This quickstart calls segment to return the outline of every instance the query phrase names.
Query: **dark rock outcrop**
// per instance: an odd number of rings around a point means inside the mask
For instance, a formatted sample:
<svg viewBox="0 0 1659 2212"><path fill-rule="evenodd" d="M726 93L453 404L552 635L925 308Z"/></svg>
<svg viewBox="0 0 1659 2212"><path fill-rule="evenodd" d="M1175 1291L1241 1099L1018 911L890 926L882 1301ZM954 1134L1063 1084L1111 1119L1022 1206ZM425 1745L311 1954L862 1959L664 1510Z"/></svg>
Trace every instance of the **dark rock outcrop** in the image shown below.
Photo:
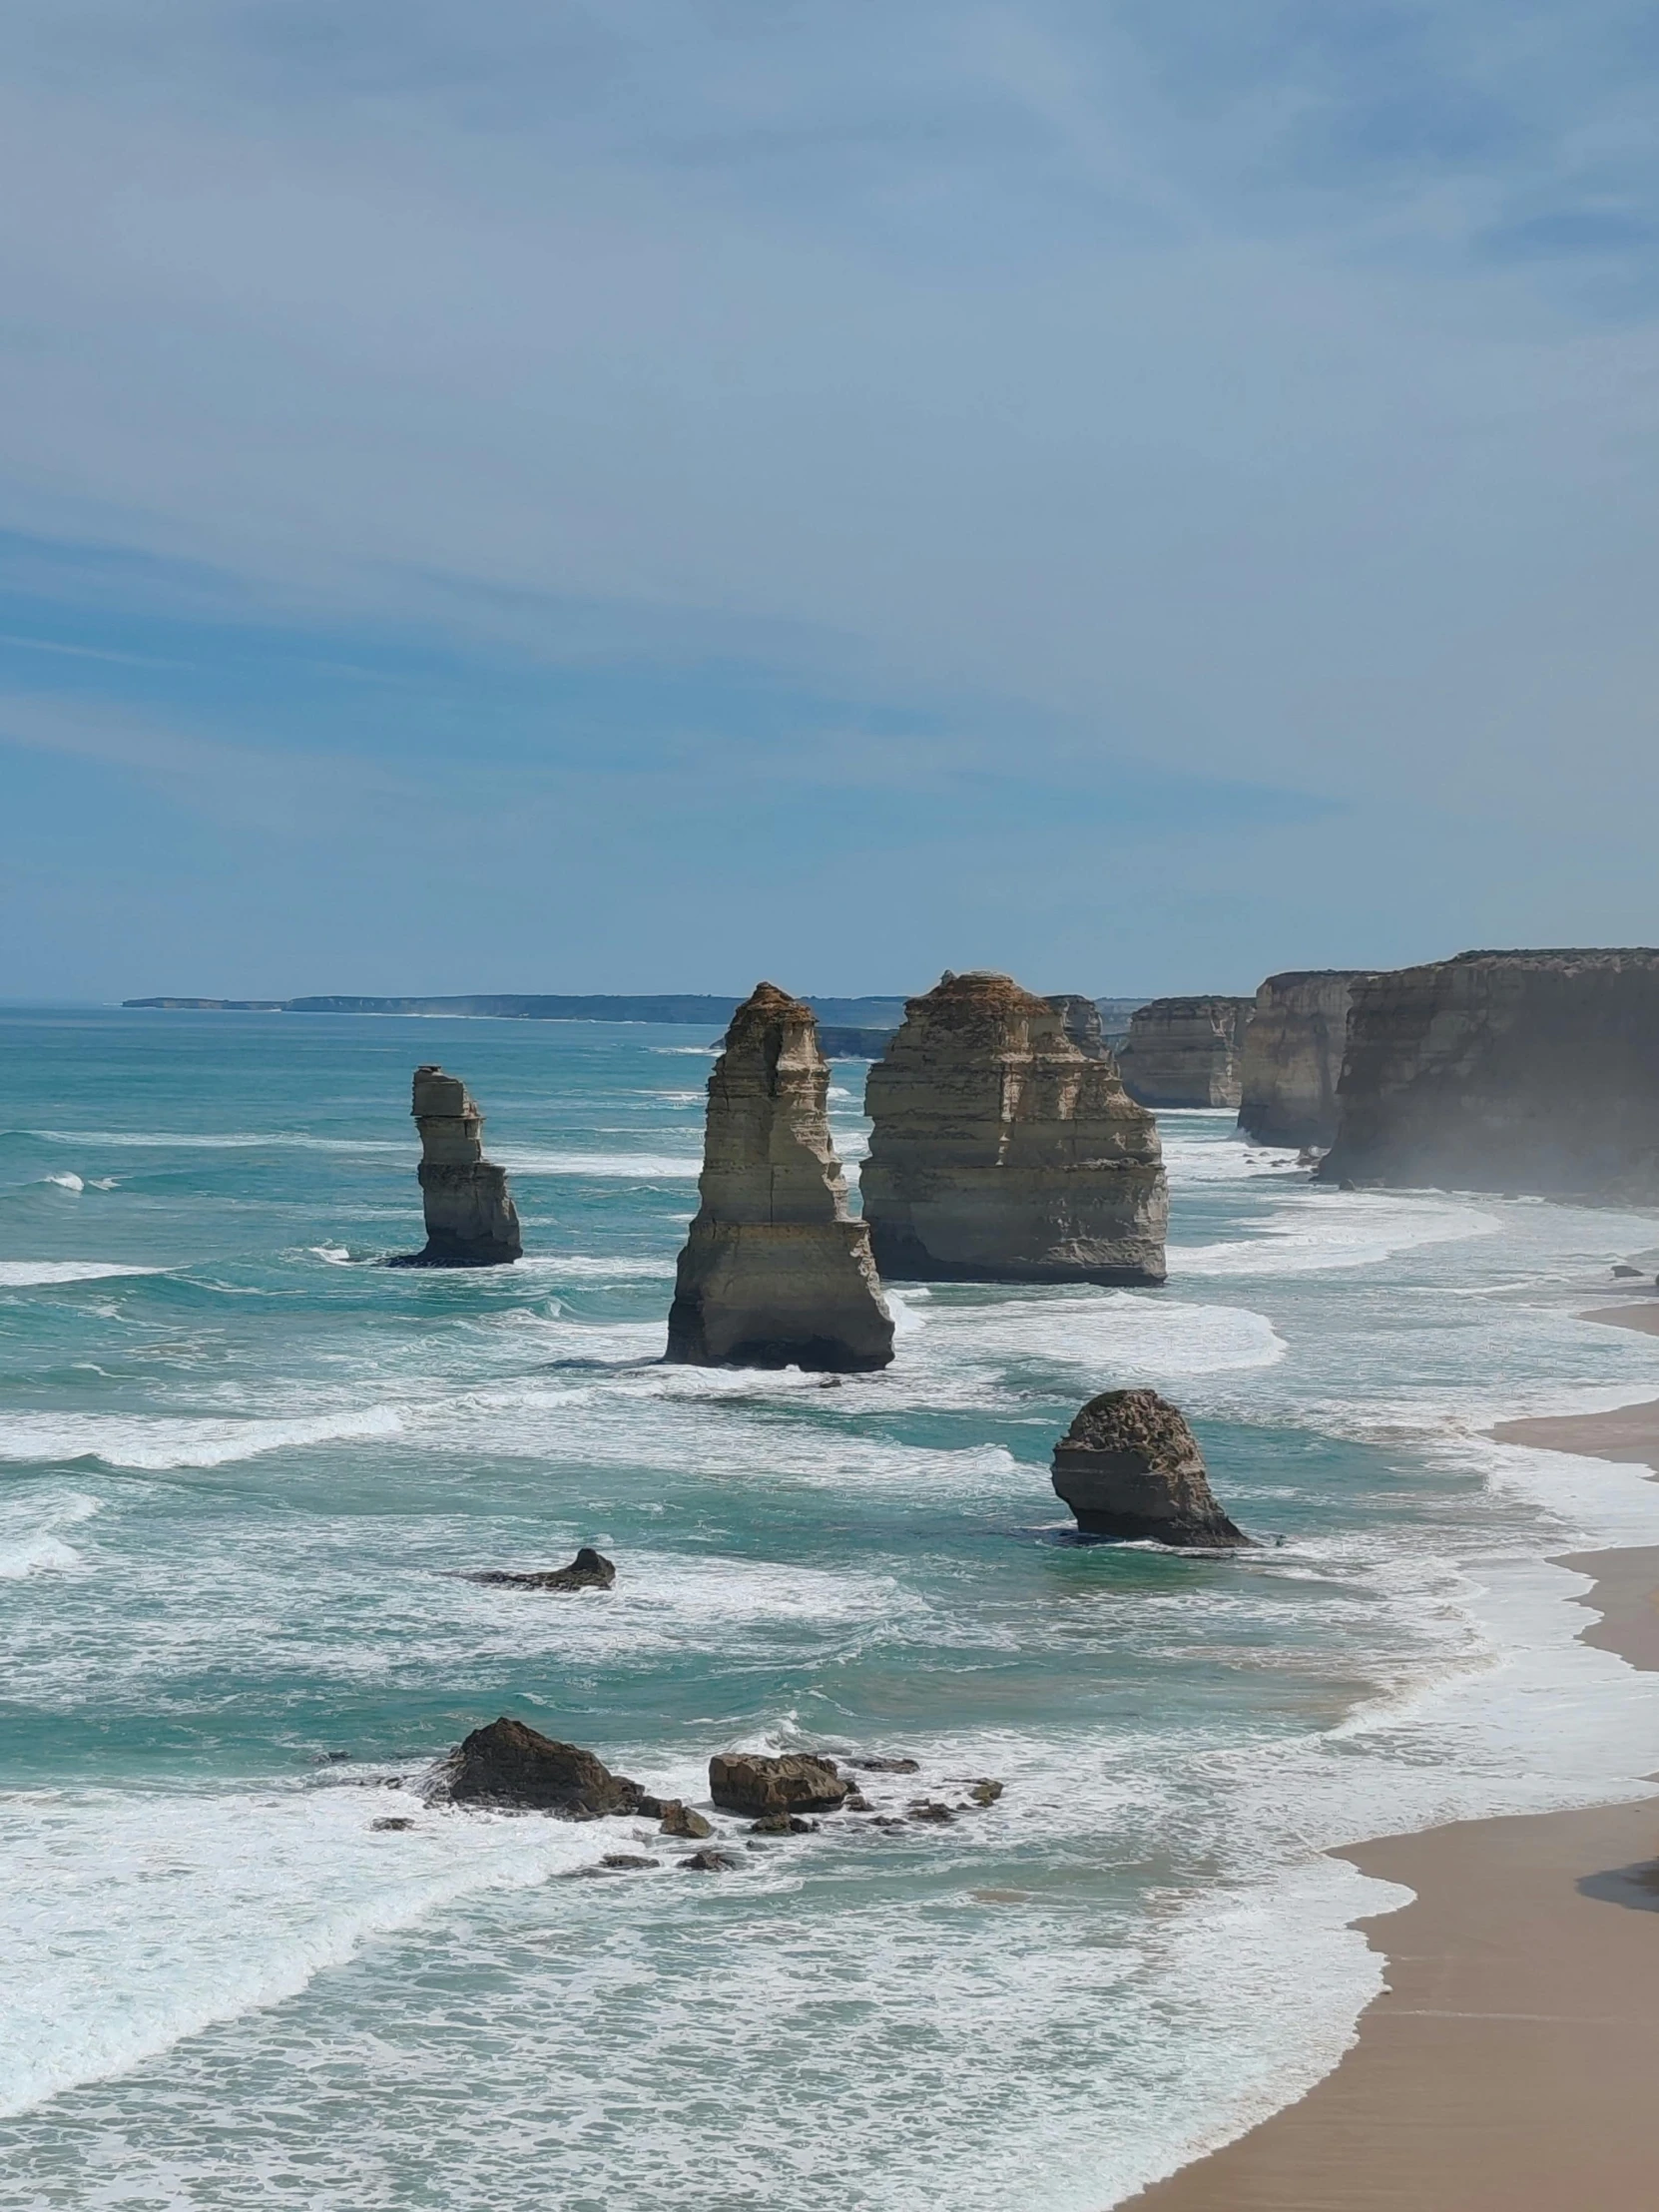
<svg viewBox="0 0 1659 2212"><path fill-rule="evenodd" d="M483 1116L460 1080L429 1063L414 1071L412 1109L423 1145L418 1174L428 1242L420 1253L394 1259L390 1265L408 1267L475 1267L507 1264L522 1257L522 1234L504 1169L482 1158Z"/></svg>
<svg viewBox="0 0 1659 2212"><path fill-rule="evenodd" d="M611 1589L616 1579L616 1565L591 1547L583 1545L569 1565L560 1569L535 1571L485 1570L469 1574L465 1579L482 1584L550 1591L576 1591L588 1589Z"/></svg>
<svg viewBox="0 0 1659 2212"><path fill-rule="evenodd" d="M891 1279L1044 1282L1162 1283L1168 1193L1155 1122L1127 1096L1109 1053L1087 1053L1067 1034L1065 1013L999 974L947 976L931 992L908 1002L905 1022L867 1080L866 1105L874 1127L860 1186L876 1264Z"/></svg>
<svg viewBox="0 0 1659 2212"><path fill-rule="evenodd" d="M1271 976L1260 986L1245 1034L1239 1126L1243 1133L1263 1143L1288 1147L1329 1146L1335 1138L1338 1121L1337 1097L1353 995L1369 971L1294 971Z"/></svg>
<svg viewBox="0 0 1659 2212"><path fill-rule="evenodd" d="M1145 1106L1173 1108L1239 1107L1242 1095L1242 1057L1245 1032L1256 1000L1222 996L1188 996L1155 999L1132 1013L1128 1041L1118 1054L1119 1071L1131 1096Z"/></svg>
<svg viewBox="0 0 1659 2212"><path fill-rule="evenodd" d="M548 1738L525 1724L505 1716L470 1733L439 1771L434 1792L455 1803L543 1811L576 1820L641 1813L647 1798L637 1782L611 1773L594 1754L578 1746Z"/></svg>
<svg viewBox="0 0 1659 2212"><path fill-rule="evenodd" d="M666 1357L670 1363L852 1372L880 1369L891 1361L893 1330L873 1264L866 1227L848 1216L845 1181L830 1140L827 1108L828 1072L810 1007L764 982L735 1015L711 1077L700 1207L679 1260Z"/></svg>
<svg viewBox="0 0 1659 2212"><path fill-rule="evenodd" d="M1083 1406L1054 1450L1052 1478L1055 1491L1074 1513L1081 1531L1127 1540L1154 1540L1173 1546L1204 1547L1242 1546L1250 1543L1215 1499L1197 1442L1181 1412L1152 1389L1131 1389L1103 1392Z"/></svg>
<svg viewBox="0 0 1659 2212"><path fill-rule="evenodd" d="M659 1834L693 1840L707 1839L715 1833L713 1826L704 1815L677 1799L662 1802Z"/></svg>
<svg viewBox="0 0 1659 2212"><path fill-rule="evenodd" d="M1321 1181L1445 1187L1641 1204L1659 1202L1659 949L1481 952L1366 978L1356 996L1340 1093L1341 1119L1336 1145L1318 1171Z"/></svg>
<svg viewBox="0 0 1659 2212"><path fill-rule="evenodd" d="M722 1810L752 1816L799 1813L833 1809L852 1793L852 1785L838 1774L834 1761L806 1755L775 1756L735 1753L716 1755L709 1764L712 1802Z"/></svg>

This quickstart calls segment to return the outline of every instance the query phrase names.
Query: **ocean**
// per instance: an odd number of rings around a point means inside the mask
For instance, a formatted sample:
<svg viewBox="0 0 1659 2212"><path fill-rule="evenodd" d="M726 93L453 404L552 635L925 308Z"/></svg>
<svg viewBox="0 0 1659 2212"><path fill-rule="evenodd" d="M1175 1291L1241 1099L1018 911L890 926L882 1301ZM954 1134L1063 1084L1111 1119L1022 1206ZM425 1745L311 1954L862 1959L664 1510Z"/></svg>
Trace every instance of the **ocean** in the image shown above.
<svg viewBox="0 0 1659 2212"><path fill-rule="evenodd" d="M708 1033L640 1025L67 1010L0 1014L6 1089L0 1149L0 2206L768 2212L1101 2212L1328 2071L1381 1978L1353 1917L1404 1899L1325 1851L1453 1818L1646 1796L1659 1742L1659 1680L1574 1641L1585 1582L1552 1553L1659 1539L1659 1489L1635 1469L1486 1441L1493 1420L1637 1401L1659 1387L1659 1341L1578 1321L1624 1254L1659 1242L1652 1217L1515 1199L1316 1190L1290 1155L1245 1147L1223 1113L1161 1114L1174 1201L1167 1290L899 1288L896 1363L868 1380L671 1370L656 1364L699 1160ZM420 1778L466 1731L506 1711L583 1744L659 1793L704 1797L709 1754L732 1746L915 1757L921 1771L866 1779L883 1814L995 1777L1003 1797L942 1826L831 1821L799 1840L730 1839L736 1872L690 1875L647 1821L583 1825L430 1808ZM1089 1394L1145 1382L1192 1417L1224 1505L1263 1545L1223 1558L1076 1542L1046 1474L1051 1443ZM514 1182L530 1257L511 1269L437 1274L378 1265L421 1241L408 1075L424 1059L464 1075ZM562 1598L468 1582L469 1569L559 1565L586 1541L618 1560L615 1592ZM830 1103L843 1159L863 1152L862 1064L837 1064ZM583 1880L613 1850L647 1851L660 1871Z"/></svg>

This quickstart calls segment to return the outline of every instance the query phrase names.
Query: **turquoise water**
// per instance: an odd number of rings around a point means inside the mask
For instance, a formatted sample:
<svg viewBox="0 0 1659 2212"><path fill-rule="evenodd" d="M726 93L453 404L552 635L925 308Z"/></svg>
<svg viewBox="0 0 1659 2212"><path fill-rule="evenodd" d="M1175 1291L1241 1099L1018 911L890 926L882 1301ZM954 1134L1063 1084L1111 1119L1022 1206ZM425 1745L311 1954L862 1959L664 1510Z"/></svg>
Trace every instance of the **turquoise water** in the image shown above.
<svg viewBox="0 0 1659 2212"><path fill-rule="evenodd" d="M1461 1814L1637 1793L1659 1719L1652 1683L1572 1641L1582 1580L1543 1561L1575 1543L1659 1538L1655 1492L1633 1470L1492 1446L1479 1432L1505 1413L1619 1403L1655 1388L1659 1344L1574 1320L1622 1253L1655 1242L1651 1218L1480 1198L1315 1191L1287 1156L1246 1151L1220 1114L1163 1115L1175 1204L1167 1291L905 1289L894 1369L859 1381L659 1368L675 1252L694 1202L708 1036L647 1027L64 1011L3 1017L7 1093L0 1147L0 2134L3 2205L615 2208L1096 2211L1284 2099L1335 2060L1378 1970L1347 1919L1387 1900L1322 1847ZM428 1809L418 1779L468 1729L504 1710L579 1741L660 1792L703 1796L709 1753L734 1744L917 1756L920 1776L870 1778L883 1812L995 1775L1005 1797L943 1829L841 1824L752 1851L731 1822L739 1872L651 1875L574 1879L650 1824L580 1826ZM1221 1495L1264 1548L1223 1560L1076 1543L1046 1481L1048 1449L1085 1395L1124 1382L1163 1387L1193 1415ZM489 1152L512 1170L531 1258L510 1270L431 1275L374 1264L421 1242L407 1076L425 1058L462 1072L489 1112ZM619 1560L616 1592L560 1601L460 1580L468 1568L555 1564L590 1540ZM861 1154L861 1066L842 1066L830 1105L846 1158Z"/></svg>

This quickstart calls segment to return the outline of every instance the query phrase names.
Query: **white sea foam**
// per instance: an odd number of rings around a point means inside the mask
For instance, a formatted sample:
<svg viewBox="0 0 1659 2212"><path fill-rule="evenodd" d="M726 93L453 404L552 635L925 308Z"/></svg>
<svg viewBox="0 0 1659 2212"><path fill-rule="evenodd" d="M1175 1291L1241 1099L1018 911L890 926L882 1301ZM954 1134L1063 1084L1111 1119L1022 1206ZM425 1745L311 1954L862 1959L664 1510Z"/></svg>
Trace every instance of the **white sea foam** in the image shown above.
<svg viewBox="0 0 1659 2212"><path fill-rule="evenodd" d="M291 1447L337 1440L371 1440L399 1434L404 1415L398 1406L385 1405L289 1418L229 1418L103 1413L10 1413L0 1418L0 1462L96 1459L107 1465L132 1469L209 1468Z"/></svg>
<svg viewBox="0 0 1659 2212"><path fill-rule="evenodd" d="M0 1501L0 1580L21 1580L39 1573L76 1573L84 1564L81 1554L60 1533L89 1519L101 1509L101 1500L71 1490L51 1489Z"/></svg>
<svg viewBox="0 0 1659 2212"><path fill-rule="evenodd" d="M86 1186L82 1177L71 1171L47 1176L41 1180L47 1184L56 1186L77 1194L84 1192Z"/></svg>
<svg viewBox="0 0 1659 2212"><path fill-rule="evenodd" d="M580 1152L558 1153L511 1147L492 1147L492 1156L514 1175L524 1177L565 1177L634 1182L652 1182L667 1179L697 1179L702 1169L700 1154L639 1154Z"/></svg>
<svg viewBox="0 0 1659 2212"><path fill-rule="evenodd" d="M0 1261L0 1288L21 1288L131 1276L143 1276L167 1272L155 1266L119 1262L73 1261Z"/></svg>
<svg viewBox="0 0 1659 2212"><path fill-rule="evenodd" d="M1168 1254L1170 1276L1251 1277L1322 1272L1379 1263L1396 1254L1427 1246L1494 1234L1500 1225L1494 1216L1467 1205L1438 1200L1407 1200L1381 1193L1344 1194L1310 1189L1265 1218L1258 1236L1197 1246L1171 1245Z"/></svg>

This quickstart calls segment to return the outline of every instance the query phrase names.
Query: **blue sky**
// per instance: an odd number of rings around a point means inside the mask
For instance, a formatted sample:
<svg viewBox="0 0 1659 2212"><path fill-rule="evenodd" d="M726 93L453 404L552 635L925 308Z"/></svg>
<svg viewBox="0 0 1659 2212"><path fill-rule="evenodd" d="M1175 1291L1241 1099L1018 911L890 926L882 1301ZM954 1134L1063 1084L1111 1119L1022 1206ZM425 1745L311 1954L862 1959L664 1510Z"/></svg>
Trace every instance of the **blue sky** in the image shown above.
<svg viewBox="0 0 1659 2212"><path fill-rule="evenodd" d="M510 0L13 0L0 108L0 994L746 987L761 973L818 992L919 987L945 966L999 965L1048 990L1246 989L1274 966L1403 962L1475 943L1653 942L1659 361L1659 18L1623 0L1367 5L1365 0L1032 0L1012 5Z"/></svg>

